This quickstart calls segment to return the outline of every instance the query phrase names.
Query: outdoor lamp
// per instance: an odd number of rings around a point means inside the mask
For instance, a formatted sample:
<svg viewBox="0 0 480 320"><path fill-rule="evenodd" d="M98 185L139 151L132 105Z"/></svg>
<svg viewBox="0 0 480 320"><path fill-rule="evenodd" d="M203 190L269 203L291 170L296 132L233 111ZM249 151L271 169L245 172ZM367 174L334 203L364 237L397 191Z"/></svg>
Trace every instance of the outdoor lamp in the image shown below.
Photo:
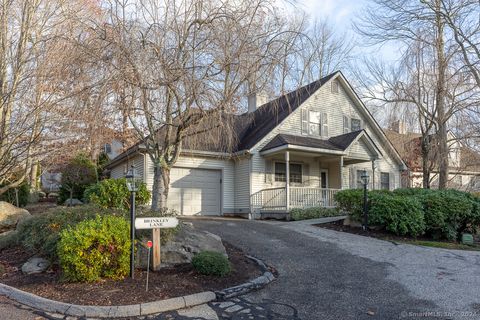
<svg viewBox="0 0 480 320"><path fill-rule="evenodd" d="M368 227L368 198L367 189L369 182L370 178L366 170L363 170L363 171L360 178L364 188L364 199L363 218L363 230L366 231Z"/></svg>
<svg viewBox="0 0 480 320"><path fill-rule="evenodd" d="M132 165L130 170L127 173L125 177L128 190L130 191L130 236L131 242L130 265L130 276L133 280L134 276L134 251L135 229L135 194L138 190L140 182L140 180L136 177L135 170L134 166Z"/></svg>
<svg viewBox="0 0 480 320"><path fill-rule="evenodd" d="M369 176L367 171L365 170L364 169L360 178L362 182L363 185L366 186L368 185L370 180L370 176Z"/></svg>
<svg viewBox="0 0 480 320"><path fill-rule="evenodd" d="M139 180L136 175L136 171L133 165L132 165L130 169L125 176L126 180L127 187L130 192L137 192L139 187Z"/></svg>

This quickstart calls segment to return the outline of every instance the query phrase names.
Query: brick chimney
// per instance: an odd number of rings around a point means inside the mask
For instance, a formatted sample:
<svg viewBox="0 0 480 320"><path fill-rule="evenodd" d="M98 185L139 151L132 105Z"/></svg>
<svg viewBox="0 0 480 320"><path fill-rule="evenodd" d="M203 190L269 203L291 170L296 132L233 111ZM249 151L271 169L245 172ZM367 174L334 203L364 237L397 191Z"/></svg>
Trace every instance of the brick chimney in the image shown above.
<svg viewBox="0 0 480 320"><path fill-rule="evenodd" d="M268 97L265 93L261 92L253 92L255 93L251 93L248 97L248 112L250 113L255 112L258 108L259 107L268 102Z"/></svg>
<svg viewBox="0 0 480 320"><path fill-rule="evenodd" d="M406 134L407 132L407 127L405 122L401 120L398 120L392 123L394 124L391 125L391 129L396 132L400 134Z"/></svg>

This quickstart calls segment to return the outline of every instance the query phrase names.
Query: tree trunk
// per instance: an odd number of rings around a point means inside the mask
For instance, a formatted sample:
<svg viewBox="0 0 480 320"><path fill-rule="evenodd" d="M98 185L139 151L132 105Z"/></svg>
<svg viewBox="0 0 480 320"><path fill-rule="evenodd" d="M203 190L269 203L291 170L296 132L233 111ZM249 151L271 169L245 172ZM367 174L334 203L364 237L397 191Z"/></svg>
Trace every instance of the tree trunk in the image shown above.
<svg viewBox="0 0 480 320"><path fill-rule="evenodd" d="M166 205L168 196L170 181L170 168L166 168L159 165L154 166L154 179L152 189L152 200L151 211L158 212L167 206Z"/></svg>
<svg viewBox="0 0 480 320"><path fill-rule="evenodd" d="M37 177L38 173L39 163L38 162L34 162L34 164L32 164L30 174L30 180L29 182L31 191L34 192L34 191L38 191L38 182Z"/></svg>
<svg viewBox="0 0 480 320"><path fill-rule="evenodd" d="M430 148L428 138L428 136L424 137L422 137L421 145L422 165L422 170L423 188L426 189L430 189L430 175L429 156L429 152Z"/></svg>
<svg viewBox="0 0 480 320"><path fill-rule="evenodd" d="M448 156L447 133L447 126L445 114L445 106L446 68L446 60L444 52L444 21L438 10L436 16L437 37L436 41L437 59L437 86L436 99L438 126L437 138L438 154L439 182L438 189L444 189L447 187L448 177ZM439 10L440 8L440 0L436 0L436 5Z"/></svg>

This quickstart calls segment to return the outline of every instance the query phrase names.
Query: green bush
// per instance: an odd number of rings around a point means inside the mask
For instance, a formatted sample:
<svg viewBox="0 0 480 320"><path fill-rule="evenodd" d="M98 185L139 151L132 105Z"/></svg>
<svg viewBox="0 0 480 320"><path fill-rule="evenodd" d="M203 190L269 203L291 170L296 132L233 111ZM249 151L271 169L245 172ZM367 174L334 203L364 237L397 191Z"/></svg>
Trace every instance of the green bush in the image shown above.
<svg viewBox="0 0 480 320"><path fill-rule="evenodd" d="M361 189L350 189L348 190L342 190L338 192L333 196L337 204L339 211L350 216L353 220L360 221L363 211L363 203L364 191Z"/></svg>
<svg viewBox="0 0 480 320"><path fill-rule="evenodd" d="M124 218L111 216L98 216L94 219L84 221L79 223L74 227L63 230L60 235L60 240L58 244L58 254L64 277L67 281L78 282L91 282L96 281L102 278L121 279L125 277L129 272L130 246L129 231L130 225Z"/></svg>
<svg viewBox="0 0 480 320"><path fill-rule="evenodd" d="M90 186L85 190L84 197L86 201L100 206L106 208L115 208L127 210L130 208L130 192L127 187L125 177L120 179L107 179ZM136 193L135 197L137 205L147 204L150 199L150 193L147 189L146 184L142 183Z"/></svg>
<svg viewBox="0 0 480 320"><path fill-rule="evenodd" d="M61 172L62 173L61 180L61 186L59 192L58 202L62 204L71 197L81 200L86 188L97 181L97 170L95 165L85 154L79 154L69 162Z"/></svg>
<svg viewBox="0 0 480 320"><path fill-rule="evenodd" d="M314 219L318 218L327 217L331 217L341 215L341 212L336 208L313 207L309 208L303 209L296 208L291 210L290 215L292 219L297 221L300 220Z"/></svg>
<svg viewBox="0 0 480 320"><path fill-rule="evenodd" d="M463 231L473 224L478 226L478 201L471 195L467 193L455 190L439 190L439 191L423 194L417 198L422 202L427 228L427 233L436 239L443 238L450 240L454 240L459 239Z"/></svg>
<svg viewBox="0 0 480 320"><path fill-rule="evenodd" d="M112 210L107 210L93 206L87 205L86 206L65 208L61 207L51 210L44 214L36 215L20 222L17 227L18 235L18 243L24 246L28 251L45 257L53 261L57 261L57 244L59 240L59 235L61 231L70 226L74 226L80 222L89 219L93 219L97 215L122 215L122 212L116 212Z"/></svg>
<svg viewBox="0 0 480 320"><path fill-rule="evenodd" d="M30 193L30 187L27 183L23 183L18 187L16 188L18 193L19 206L22 207L26 206L28 204ZM0 195L0 201L3 201L8 202L16 206L17 205L16 198L16 193L15 188L11 188L4 193ZM2 186L1 184L0 187Z"/></svg>
<svg viewBox="0 0 480 320"><path fill-rule="evenodd" d="M369 220L369 224L376 225L385 226L385 229L398 235L409 235L415 237L424 233L425 229L425 222L421 204L416 198L407 196L399 196L388 194L376 193L378 194L372 194L370 199Z"/></svg>
<svg viewBox="0 0 480 320"><path fill-rule="evenodd" d="M231 266L229 261L227 257L220 253L211 251L202 251L194 256L192 260L192 264L195 269L200 273L205 275L224 276L231 272Z"/></svg>

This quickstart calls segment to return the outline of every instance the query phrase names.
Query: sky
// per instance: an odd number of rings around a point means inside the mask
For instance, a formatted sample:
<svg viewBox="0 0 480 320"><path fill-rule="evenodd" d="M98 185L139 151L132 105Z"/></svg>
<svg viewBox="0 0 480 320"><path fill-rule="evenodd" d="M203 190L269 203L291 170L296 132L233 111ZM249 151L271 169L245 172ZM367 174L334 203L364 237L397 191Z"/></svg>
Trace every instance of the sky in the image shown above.
<svg viewBox="0 0 480 320"><path fill-rule="evenodd" d="M357 37L357 36L353 29L352 24L358 15L367 7L370 2L369 0L296 0L297 4L303 8L313 19L316 18L327 19L327 20L339 34L345 34L352 37ZM398 59L398 49L392 44L388 44L381 47L365 47L358 45L355 49L358 53L370 54L374 52L377 56L379 53L384 60L391 61Z"/></svg>

